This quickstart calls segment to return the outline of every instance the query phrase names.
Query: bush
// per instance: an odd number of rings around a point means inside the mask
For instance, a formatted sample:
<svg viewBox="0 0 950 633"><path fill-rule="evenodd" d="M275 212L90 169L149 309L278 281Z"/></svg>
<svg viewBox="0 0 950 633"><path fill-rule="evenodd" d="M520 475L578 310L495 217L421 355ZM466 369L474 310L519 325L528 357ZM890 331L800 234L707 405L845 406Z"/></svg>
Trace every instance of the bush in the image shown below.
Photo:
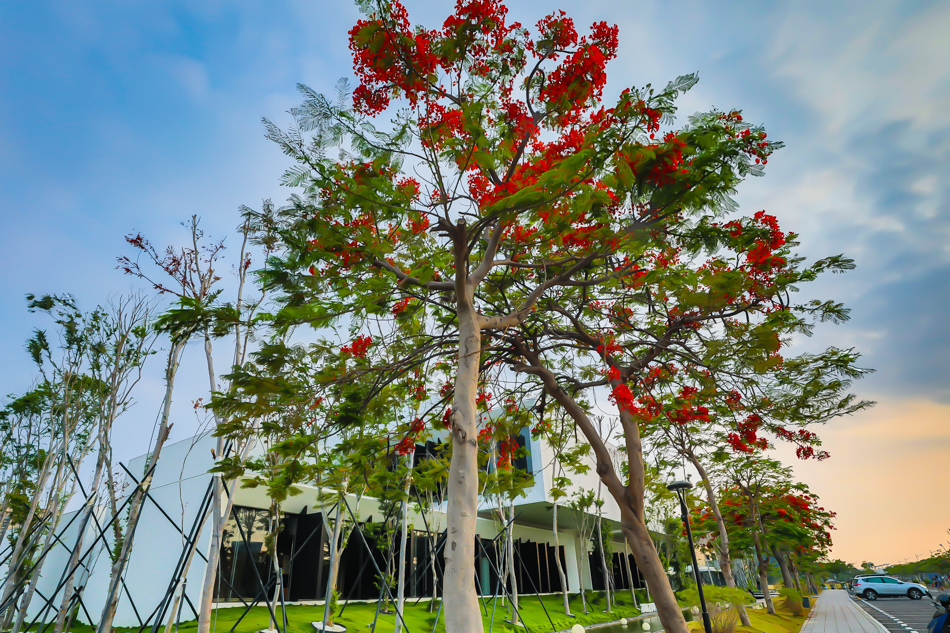
<svg viewBox="0 0 950 633"><path fill-rule="evenodd" d="M782 588L779 593L784 599L784 607L794 616L802 617L805 613L805 609L803 605L802 596L798 591L792 588Z"/></svg>

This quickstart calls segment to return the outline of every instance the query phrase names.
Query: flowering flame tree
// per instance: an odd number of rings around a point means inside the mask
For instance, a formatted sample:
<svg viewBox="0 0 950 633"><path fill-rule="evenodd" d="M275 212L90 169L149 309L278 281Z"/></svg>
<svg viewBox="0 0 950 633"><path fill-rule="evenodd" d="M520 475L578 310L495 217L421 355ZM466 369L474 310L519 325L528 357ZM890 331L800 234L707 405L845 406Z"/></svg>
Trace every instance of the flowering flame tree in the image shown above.
<svg viewBox="0 0 950 633"><path fill-rule="evenodd" d="M825 270L850 267L845 258L831 257L803 270L790 255L791 240L766 213L723 223L717 218L735 209L729 196L744 175L759 173L778 145L734 111L697 115L683 130L660 131L673 122L674 98L696 82L695 76L680 77L664 89L625 89L605 105L606 64L617 55L618 27L596 22L583 34L563 11L544 17L531 29L507 20L507 9L496 0L460 0L440 28L413 27L399 2L364 2L366 15L349 33L358 86L353 92L343 83L337 103L302 86L305 103L291 111L296 123L286 131L268 122L268 134L295 162L283 181L299 190L273 218L281 244L261 279L283 294L273 321L284 330L305 322L320 329L347 325L348 333L338 351L339 369L326 380L365 382L367 402L396 383L415 383L421 410L409 433L444 424L450 434L445 585L449 633L481 629L474 579L475 522L478 493L480 375L499 362L529 375L528 381L573 417L602 461L603 441L570 390L605 387L621 416L631 465L628 485L605 462L597 468L622 511L624 532L650 585L666 630L684 632L686 625L642 521L643 482L638 425L639 380L652 364L677 353L702 367L742 364L763 371L780 363L780 333L806 329L785 299L790 287ZM702 352L685 344L715 326L727 341ZM842 316L840 305L813 303L798 310L831 319ZM565 352L585 354L597 361L568 372ZM742 351L740 361L731 360L729 345ZM708 254L704 265L693 265L700 252ZM371 122L387 114L385 129Z"/></svg>

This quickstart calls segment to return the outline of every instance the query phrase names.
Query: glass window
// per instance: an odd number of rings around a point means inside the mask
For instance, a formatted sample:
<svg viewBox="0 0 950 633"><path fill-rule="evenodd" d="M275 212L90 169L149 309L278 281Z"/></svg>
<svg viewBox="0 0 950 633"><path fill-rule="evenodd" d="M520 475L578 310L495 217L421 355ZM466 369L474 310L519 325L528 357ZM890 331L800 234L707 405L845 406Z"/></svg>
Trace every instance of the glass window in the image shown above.
<svg viewBox="0 0 950 633"><path fill-rule="evenodd" d="M900 581L896 579L892 578L883 578L882 581L889 584L900 584Z"/></svg>
<svg viewBox="0 0 950 633"><path fill-rule="evenodd" d="M265 546L265 540L270 528L270 518L267 511L236 506L225 527L223 537L221 557L221 570L222 586L218 590L220 600L236 600L240 597L254 596L260 584L259 577L266 583L272 571L270 560L270 554Z"/></svg>

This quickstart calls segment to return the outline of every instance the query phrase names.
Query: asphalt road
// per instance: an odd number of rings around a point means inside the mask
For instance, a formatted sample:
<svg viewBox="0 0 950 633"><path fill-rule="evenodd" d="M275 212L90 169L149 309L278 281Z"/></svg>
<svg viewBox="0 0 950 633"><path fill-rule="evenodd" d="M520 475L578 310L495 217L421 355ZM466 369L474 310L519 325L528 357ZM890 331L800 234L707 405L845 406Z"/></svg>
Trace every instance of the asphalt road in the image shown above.
<svg viewBox="0 0 950 633"><path fill-rule="evenodd" d="M927 627L936 609L932 602L926 596L920 600L911 600L905 597L880 598L875 601L871 602L858 598L854 598L862 608L889 631L896 633L926 633Z"/></svg>

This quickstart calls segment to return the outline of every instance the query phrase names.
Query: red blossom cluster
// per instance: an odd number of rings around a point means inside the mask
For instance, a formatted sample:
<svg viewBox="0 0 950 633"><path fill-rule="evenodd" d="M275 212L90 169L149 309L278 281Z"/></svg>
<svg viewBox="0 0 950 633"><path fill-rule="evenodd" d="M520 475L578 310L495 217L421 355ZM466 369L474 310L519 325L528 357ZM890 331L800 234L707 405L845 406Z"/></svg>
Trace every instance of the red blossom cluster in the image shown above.
<svg viewBox="0 0 950 633"><path fill-rule="evenodd" d="M557 50L573 49L569 56L549 74L540 96L556 114L556 123L563 127L577 123L583 110L591 102L600 98L606 81L605 65L616 56L618 44L618 27L601 21L592 25L590 37L579 38L571 20L562 11L545 18L538 23L538 29L552 45L541 51L535 48L535 53L540 57L552 57Z"/></svg>
<svg viewBox="0 0 950 633"><path fill-rule="evenodd" d="M372 343L372 338L369 336L359 336L351 344L340 347L340 353L347 357L347 355L361 359L365 358L368 351Z"/></svg>
<svg viewBox="0 0 950 633"><path fill-rule="evenodd" d="M821 450L816 450L813 446L819 443L817 434L804 429L791 430L776 424L772 430L776 436L784 440L797 444L796 453L797 457L802 460L813 458L821 461L831 456L828 452Z"/></svg>
<svg viewBox="0 0 950 633"><path fill-rule="evenodd" d="M763 422L760 416L756 414L752 414L736 424L737 432L728 434L727 441L734 452L741 453L753 453L757 450L765 450L769 448L769 444L767 439L763 437L759 437L758 433L763 426Z"/></svg>
<svg viewBox="0 0 950 633"><path fill-rule="evenodd" d="M626 383L620 382L613 386L609 397L610 401L616 405L619 409L627 411L633 414L636 413L638 409L635 404L633 395Z"/></svg>
<svg viewBox="0 0 950 633"><path fill-rule="evenodd" d="M492 393L485 392L480 390L476 396L476 406L480 406L487 407L492 397Z"/></svg>
<svg viewBox="0 0 950 633"><path fill-rule="evenodd" d="M396 445L394 450L399 455L405 456L414 452L417 439L424 430L424 421L420 418L416 418L405 435Z"/></svg>
<svg viewBox="0 0 950 633"><path fill-rule="evenodd" d="M497 447L498 455L496 461L497 468L506 470L511 468L511 463L514 456L519 447L519 444L516 438L510 436L499 441Z"/></svg>
<svg viewBox="0 0 950 633"><path fill-rule="evenodd" d="M605 336L597 347L598 354L605 358L622 353L622 348L615 338L610 336Z"/></svg>
<svg viewBox="0 0 950 633"><path fill-rule="evenodd" d="M692 422L710 422L711 420L709 409L705 406L699 405L694 402L699 391L694 387L686 386L681 388L679 396L673 405L664 409L667 418L671 421L680 425L684 425Z"/></svg>
<svg viewBox="0 0 950 633"><path fill-rule="evenodd" d="M828 452L821 450L817 450L812 446L800 446L796 448L796 455L799 459L806 460L812 458L822 461L831 456Z"/></svg>
<svg viewBox="0 0 950 633"><path fill-rule="evenodd" d="M783 267L787 263L784 258L773 254L774 250L778 249L786 243L786 235L779 227L775 216L767 214L764 210L755 213L753 221L761 227L769 229L767 237L756 241L752 248L746 253L746 261L753 268L760 271L769 271Z"/></svg>

